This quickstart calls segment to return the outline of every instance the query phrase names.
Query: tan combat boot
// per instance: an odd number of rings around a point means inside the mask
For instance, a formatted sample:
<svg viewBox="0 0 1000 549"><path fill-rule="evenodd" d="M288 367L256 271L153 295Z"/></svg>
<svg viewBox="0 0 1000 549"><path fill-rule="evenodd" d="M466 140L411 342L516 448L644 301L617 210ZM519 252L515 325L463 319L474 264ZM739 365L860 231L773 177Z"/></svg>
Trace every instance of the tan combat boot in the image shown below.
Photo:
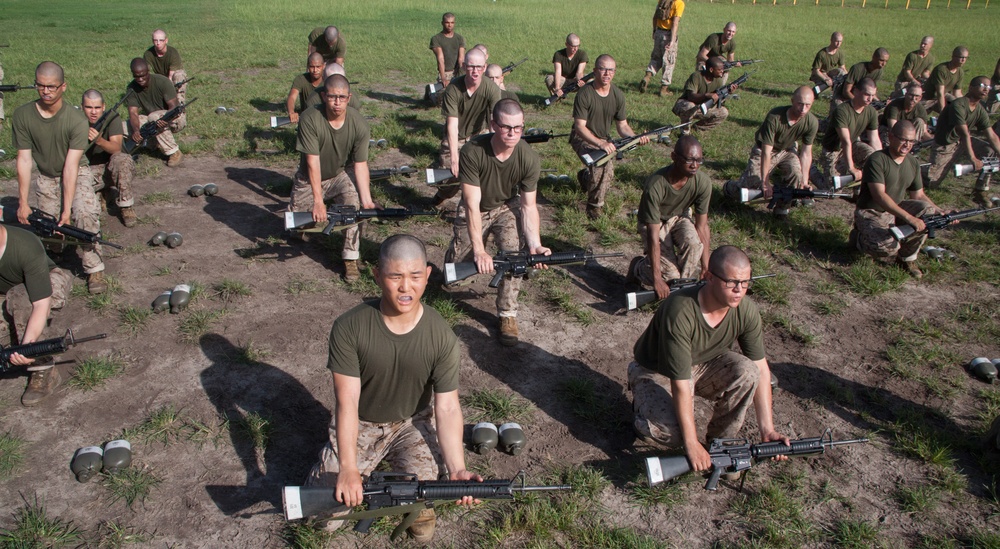
<svg viewBox="0 0 1000 549"><path fill-rule="evenodd" d="M902 268L912 277L917 280L921 279L923 275L922 271L916 266L916 261L905 261L899 257L897 260L897 264Z"/></svg>
<svg viewBox="0 0 1000 549"><path fill-rule="evenodd" d="M87 280L88 292L91 294L99 294L104 293L107 289L107 285L103 271L101 271L88 275L88 282Z"/></svg>
<svg viewBox="0 0 1000 549"><path fill-rule="evenodd" d="M661 85L660 89L659 94L662 97L668 97L673 95L673 94L669 89L667 85Z"/></svg>
<svg viewBox="0 0 1000 549"><path fill-rule="evenodd" d="M517 344L519 340L519 331L516 319L516 317L508 317L501 317L499 341L503 346L513 346Z"/></svg>
<svg viewBox="0 0 1000 549"><path fill-rule="evenodd" d="M61 381L61 376L59 372L54 366L45 370L31 372L28 384L21 398L22 405L26 407L30 407L35 405L48 396L57 388Z"/></svg>
<svg viewBox="0 0 1000 549"><path fill-rule="evenodd" d="M423 544L427 544L431 542L433 538L436 524L436 517L434 509L429 508L421 510L418 517L415 521L407 530L409 534L416 543Z"/></svg>
<svg viewBox="0 0 1000 549"><path fill-rule="evenodd" d="M639 89L640 93L644 93L647 91L652 75L653 74L647 71L642 79L639 84Z"/></svg>
<svg viewBox="0 0 1000 549"><path fill-rule="evenodd" d="M344 276L344 281L351 283L358 281L360 278L360 272L358 264L358 260L344 260L344 265L345 269Z"/></svg>
<svg viewBox="0 0 1000 549"><path fill-rule="evenodd" d="M134 210L132 207L121 207L121 217L123 224L126 228L131 228L137 225L138 220Z"/></svg>
<svg viewBox="0 0 1000 549"><path fill-rule="evenodd" d="M169 156L167 162L167 167L176 167L180 165L183 158L183 154L179 149L177 152Z"/></svg>

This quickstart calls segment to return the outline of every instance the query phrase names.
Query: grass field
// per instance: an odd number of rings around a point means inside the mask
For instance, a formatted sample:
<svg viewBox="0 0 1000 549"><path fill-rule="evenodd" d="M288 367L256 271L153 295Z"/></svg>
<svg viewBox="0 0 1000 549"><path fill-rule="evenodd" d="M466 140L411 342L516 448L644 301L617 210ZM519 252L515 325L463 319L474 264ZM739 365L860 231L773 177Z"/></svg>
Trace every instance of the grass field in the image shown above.
<svg viewBox="0 0 1000 549"><path fill-rule="evenodd" d="M997 531L1000 505L995 486L1000 467L975 441L1000 410L1000 391L945 374L973 350L996 351L1000 327L996 289L1000 282L1000 223L989 219L973 222L976 230L949 230L942 241L960 260L922 263L926 275L913 298L904 272L850 256L845 211L796 209L788 224L713 200L711 223L714 244L736 244L752 252L755 272L777 272L780 276L755 288L771 336L792 347L833 354L863 351L825 329L885 295L913 301L918 317L856 319L890 340L864 367L920 398L901 399L888 391L832 376L819 389L800 392L809 413L821 408L846 411L855 425L872 433L875 467L902 462L919 472L901 472L881 489L885 513L877 517L854 514L852 490L823 465L814 466L829 478L816 481L812 463L797 461L772 476L756 475L745 494L730 495L723 518L703 528L714 547L1000 547ZM670 99L638 94L635 86L648 62L652 1L461 0L449 4L424 0L371 0L364 2L186 0L157 4L6 0L0 15L4 83L30 84L36 63L51 59L65 66L71 101L93 86L113 101L129 81L128 62L149 47L151 30L164 27L193 77L187 98L199 98L179 139L185 152L226 161L240 159L288 169L295 161L293 130L270 130L267 117L282 113L288 86L305 65L306 36L312 28L336 23L347 40L346 67L372 123L372 134L426 166L433 161L440 134L441 113L416 103L435 71L428 45L444 11L453 11L467 44L486 43L496 64L530 58L506 79L527 107L526 124L562 133L571 127L570 102L542 109L549 60L568 32L579 33L592 61L602 52L617 58L616 84L626 90L630 123L638 131L676 122ZM891 0L892 8L751 4L689 2L681 26L680 55L673 88L678 89L691 71L699 43L730 20L738 23L738 58L763 58L723 127L702 135L708 169L717 183L740 175L755 131L769 108L787 103L789 92L806 82L813 57L835 29L844 32L847 64L869 59L876 46L892 52L881 90L888 90L905 56L925 34L935 35L934 57L943 62L957 44L970 48L966 77L991 74L1000 50L995 34L1000 8L903 10L903 0ZM644 480L616 463L602 467L572 463L552 470L545 482L574 484L575 494L555 502L542 498L492 506L470 518L480 547L661 547L669 543L649 534L642 521L691 518L684 509L707 501L689 484L647 489ZM543 224L543 242L621 249L638 248L633 221L624 213L636 206L644 177L668 162L668 148L658 145L640 148L617 168L618 188L609 195L606 217L587 223L576 186L547 182L542 189L555 222ZM221 418L219 428L170 405L124 434L146 443L176 442L199 435L217 442L230 428L262 451L280 428L267 417ZM572 278L560 270L537 279L534 306L547 307L569 324L600 327L610 316L580 305ZM26 498L24 511L0 524L0 547L21 546L20 530L49 532L35 546L79 543L79 533ZM201 288L226 305L191 312L175 335L193 342L226 320L227 308L263 293L229 277ZM528 421L537 410L504 387L465 394L466 417ZM554 399L577 403L574 415L608 432L620 428L605 412L598 387L583 378L553 388ZM146 308L116 307L111 293L88 304L95 314L116 313L124 336L133 338L147 326ZM116 377L133 375L120 357L92 363L72 381L75 387L96 391ZM574 175L580 163L563 139L537 146L543 167ZM0 438L0 480L31 459L23 441L9 433ZM153 533L132 532L116 517L102 526L101 540L111 546L148 542ZM329 292L331 284L295 274L282 289L284 299ZM292 526L282 532L290 547L321 547L331 540L307 527ZM969 179L930 194L940 205L969 207ZM246 365L257 365L271 351L247 338L238 351ZM4 124L0 144L9 154L0 164L0 180L14 177L9 126ZM955 289L956 299L930 314L916 302ZM153 491L159 477L107 479L110 492L118 481ZM6 94L6 115L36 95L28 90ZM146 194L140 202L148 208L170 202L170 192ZM144 158L145 179L169 176ZM460 305L448 319L457 325L468 319ZM618 513L609 511L598 496L611 493ZM902 528L892 521L907 523L906 539L891 537ZM372 167L382 167L379 150L372 149ZM237 109L223 116L213 113L218 105ZM821 99L814 112L824 116L828 105ZM442 296L438 310L456 303Z"/></svg>

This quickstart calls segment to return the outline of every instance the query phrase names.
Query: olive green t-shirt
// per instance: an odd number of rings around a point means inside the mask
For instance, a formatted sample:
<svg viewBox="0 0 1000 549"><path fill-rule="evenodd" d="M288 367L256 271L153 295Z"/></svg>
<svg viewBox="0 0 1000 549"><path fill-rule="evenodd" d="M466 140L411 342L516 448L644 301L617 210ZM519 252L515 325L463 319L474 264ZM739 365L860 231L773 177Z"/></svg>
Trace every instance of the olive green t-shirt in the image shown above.
<svg viewBox="0 0 1000 549"><path fill-rule="evenodd" d="M866 106L861 113L857 113L849 102L840 104L836 107L832 120L822 139L823 150L838 151L842 148L838 128L847 128L852 143L858 140L864 131L876 131L878 127L878 113L870 106Z"/></svg>
<svg viewBox="0 0 1000 549"><path fill-rule="evenodd" d="M837 52L833 54L828 53L827 48L822 48L816 55L811 69L818 69L825 74L831 70L845 65L843 50L838 48Z"/></svg>
<svg viewBox="0 0 1000 549"><path fill-rule="evenodd" d="M377 423L389 423L407 419L426 408L430 402L432 393L445 393L458 390L459 384L460 352L457 337L438 312L427 304L423 305L423 314L415 327L407 334L395 334L387 328L379 310L379 300L363 302L337 318L332 327L329 338L328 368L334 373L359 378L361 385L358 414L362 421Z"/></svg>
<svg viewBox="0 0 1000 549"><path fill-rule="evenodd" d="M970 133L984 131L990 126L988 113L980 102L975 110L970 110L969 97L962 97L954 100L944 108L938 120L938 125L935 135L935 143L942 146L958 142L960 137L957 127L963 125L967 127Z"/></svg>
<svg viewBox="0 0 1000 549"><path fill-rule="evenodd" d="M710 83L702 72L696 71L690 75L685 84L683 90L683 97L685 100L692 101L692 97L697 94L710 94L715 92L723 86L721 78L714 78Z"/></svg>
<svg viewBox="0 0 1000 549"><path fill-rule="evenodd" d="M29 301L33 303L51 296L52 290L49 274L57 265L48 257L40 240L36 235L26 230L17 227L5 226L7 231L7 245L2 257L0 257L0 294L5 294L12 288L20 284L25 284Z"/></svg>
<svg viewBox="0 0 1000 549"><path fill-rule="evenodd" d="M674 165L672 165L660 169L646 179L639 204L638 221L643 224L660 224L676 216L682 215L693 205L695 214L708 214L712 190L711 178L702 172L696 172L679 190L673 187L667 177Z"/></svg>
<svg viewBox="0 0 1000 549"><path fill-rule="evenodd" d="M881 213L885 211L873 199L869 184L874 183L880 183L884 185L886 194L897 204L906 199L908 192L914 192L923 189L922 176L918 161L912 155L907 155L901 164L897 164L885 151L880 150L872 154L867 161L863 169L863 175L860 193L856 206L857 209L871 209Z"/></svg>
<svg viewBox="0 0 1000 549"><path fill-rule="evenodd" d="M466 139L479 134L488 128L492 110L494 106L501 98L501 89L490 79L483 77L479 85L470 97L464 76L453 79L445 90L442 105L442 114L446 117L458 117L458 139Z"/></svg>
<svg viewBox="0 0 1000 549"><path fill-rule="evenodd" d="M153 112L169 109L167 102L177 98L177 92L173 83L166 77L156 74L149 74L149 84L144 90L134 81L128 85L133 91L126 100L126 107L138 107L141 114L147 115Z"/></svg>
<svg viewBox="0 0 1000 549"><path fill-rule="evenodd" d="M812 146L818 131L818 119L811 113L807 113L803 116L793 125L789 125L787 112L791 109L790 105L771 109L755 136L756 146L771 145L775 151L789 150L800 140L804 146Z"/></svg>
<svg viewBox="0 0 1000 549"><path fill-rule="evenodd" d="M327 42L324 35L327 27L318 27L309 34L308 41L315 49L319 53L322 55L326 63L334 62L338 58L344 58L346 49L345 41L342 32L332 47Z"/></svg>
<svg viewBox="0 0 1000 549"><path fill-rule="evenodd" d="M576 75L578 69L581 64L589 62L589 58L586 52L582 49L578 49L573 59L568 58L566 47L555 52L552 59L552 63L561 65L562 76L565 78L570 78Z"/></svg>
<svg viewBox="0 0 1000 549"><path fill-rule="evenodd" d="M313 88L306 98L303 110L307 109L307 108L319 106L324 104L324 99L325 85L323 84ZM359 98L359 94L352 91L351 96L347 106L359 111L361 107L361 101Z"/></svg>
<svg viewBox="0 0 1000 549"><path fill-rule="evenodd" d="M441 48L444 59L444 69L447 71L460 71L462 61L459 57L460 49L466 47L465 39L459 34L455 32L450 39L442 32L433 36L430 42L429 49Z"/></svg>
<svg viewBox="0 0 1000 549"><path fill-rule="evenodd" d="M929 116L926 110L921 103L917 102L912 110L908 112L905 111L905 97L891 101L886 107L882 116L883 121L894 120L898 121L905 120L912 122L918 120L922 120L927 124Z"/></svg>
<svg viewBox="0 0 1000 549"><path fill-rule="evenodd" d="M370 135L370 129L364 117L356 110L347 107L345 120L340 129L335 129L329 124L323 107L310 107L301 114L298 124L296 150L301 153L300 168L301 173L308 174L306 155L318 155L320 159L321 173L321 180L332 179L341 173L348 162L366 162L368 158L368 151Z"/></svg>
<svg viewBox="0 0 1000 549"><path fill-rule="evenodd" d="M743 354L754 361L765 358L761 318L756 304L748 297L744 297L735 309L730 309L723 320L714 328L709 326L702 315L697 296L701 286L671 292L659 307L647 328L634 345L634 358L639 365L659 373L673 380L687 380L692 378L692 367L715 358L730 350L733 342L738 342Z"/></svg>
<svg viewBox="0 0 1000 549"><path fill-rule="evenodd" d="M495 209L508 200L517 196L522 192L532 192L536 190L540 171L540 157L523 139L518 142L509 158L502 162L498 160L493 150L491 140L493 133L475 137L465 144L460 151L459 170L458 178L461 183L479 187L481 191L480 212L485 212Z"/></svg>
<svg viewBox="0 0 1000 549"><path fill-rule="evenodd" d="M731 39L728 43L722 44L723 33L713 33L708 36L702 44L700 49L708 48L708 59L717 56L721 56L725 58L731 53L735 53L736 47L735 38Z"/></svg>
<svg viewBox="0 0 1000 549"><path fill-rule="evenodd" d="M934 58L932 53L928 53L925 58L919 55L919 50L915 50L907 54L902 65L901 71L897 77L897 81L902 82L908 82L909 80L905 75L904 71L909 70L912 76L917 79L921 78L922 73L932 67L934 62Z"/></svg>
<svg viewBox="0 0 1000 549"><path fill-rule="evenodd" d="M600 139L609 140L612 121L619 121L626 120L625 95L616 85L611 84L610 91L606 97L602 97L594 88L593 83L589 83L581 88L574 100L573 118L585 120L587 129Z"/></svg>
<svg viewBox="0 0 1000 549"><path fill-rule="evenodd" d="M60 178L69 149L84 151L88 145L89 122L83 112L71 106L64 100L61 109L51 118L43 118L36 108L36 102L29 102L17 108L11 118L12 140L14 147L18 150L31 150L33 159L42 175L52 178ZM86 157L82 157L80 165L88 165Z"/></svg>
<svg viewBox="0 0 1000 549"><path fill-rule="evenodd" d="M925 87L926 99L939 99L937 94L939 86L944 86L945 93L951 93L960 88L961 82L964 72L961 66L953 73L948 69L948 63L943 63L936 66L928 79Z"/></svg>
<svg viewBox="0 0 1000 549"><path fill-rule="evenodd" d="M515 92L508 90L501 90L501 99L511 99L519 102L519 98Z"/></svg>
<svg viewBox="0 0 1000 549"><path fill-rule="evenodd" d="M101 131L101 138L110 141L111 136L125 136L124 124L120 116L116 113L111 113L105 121L103 129ZM109 163L111 155L98 145L95 144L84 153L90 165L99 165Z"/></svg>
<svg viewBox="0 0 1000 549"><path fill-rule="evenodd" d="M840 98L846 101L850 101L844 92L848 83L853 86L857 86L858 83L865 78L871 78L877 85L883 71L881 68L869 72L868 67L868 62L861 62L854 65L849 69L844 82L840 89Z"/></svg>
<svg viewBox="0 0 1000 549"><path fill-rule="evenodd" d="M155 49L152 45L144 54L144 59L149 66L151 74L157 74L168 77L170 71L176 71L183 68L181 57L178 51L173 47L168 45L165 53L162 57L158 57L155 52Z"/></svg>
<svg viewBox="0 0 1000 549"><path fill-rule="evenodd" d="M303 73L296 76L291 85L291 89L298 91L298 105L296 112L300 113L312 104L319 104L320 100L310 104L309 101L313 94L324 87L322 83L319 88L313 86L310 81L308 73Z"/></svg>

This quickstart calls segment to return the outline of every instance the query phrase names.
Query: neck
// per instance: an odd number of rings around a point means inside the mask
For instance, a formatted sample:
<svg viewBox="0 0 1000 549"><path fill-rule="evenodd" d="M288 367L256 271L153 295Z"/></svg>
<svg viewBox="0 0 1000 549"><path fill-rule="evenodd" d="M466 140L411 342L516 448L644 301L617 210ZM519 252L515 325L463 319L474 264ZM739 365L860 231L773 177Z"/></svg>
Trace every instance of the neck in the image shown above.
<svg viewBox="0 0 1000 549"><path fill-rule="evenodd" d="M405 334L411 331L419 321L422 316L422 305L418 300L417 306L404 313L394 313L386 314L387 307L385 307L382 300L380 300L379 309L386 327L395 334Z"/></svg>
<svg viewBox="0 0 1000 549"><path fill-rule="evenodd" d="M63 99L61 98L50 106L45 105L39 101L36 101L36 108L41 112L53 115L59 111L60 111L63 104Z"/></svg>
<svg viewBox="0 0 1000 549"><path fill-rule="evenodd" d="M683 186L688 181L689 177L683 173L677 168L676 164L672 165L667 174L667 179L670 184L676 186Z"/></svg>
<svg viewBox="0 0 1000 549"><path fill-rule="evenodd" d="M335 114L329 107L325 107L324 112L326 117L329 122L341 122L345 121L347 109L345 108L343 112L339 115Z"/></svg>
<svg viewBox="0 0 1000 549"><path fill-rule="evenodd" d="M714 299L708 289L707 284L698 291L698 299L700 308L703 315L712 315L714 316L726 314L730 308L726 302L720 302Z"/></svg>

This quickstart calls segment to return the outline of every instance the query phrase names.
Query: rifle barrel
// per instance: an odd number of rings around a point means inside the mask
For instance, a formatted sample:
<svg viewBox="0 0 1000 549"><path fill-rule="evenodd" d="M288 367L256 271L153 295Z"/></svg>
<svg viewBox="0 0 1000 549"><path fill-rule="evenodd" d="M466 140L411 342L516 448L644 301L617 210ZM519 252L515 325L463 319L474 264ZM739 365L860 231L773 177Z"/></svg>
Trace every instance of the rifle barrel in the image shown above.
<svg viewBox="0 0 1000 549"><path fill-rule="evenodd" d="M71 332L69 335L71 344L77 344L107 338L107 333L98 334L91 336L80 338L74 338Z"/></svg>
<svg viewBox="0 0 1000 549"><path fill-rule="evenodd" d="M572 485L554 485L552 486L516 486L512 488L512 491L522 492L545 491L564 491L573 489Z"/></svg>

